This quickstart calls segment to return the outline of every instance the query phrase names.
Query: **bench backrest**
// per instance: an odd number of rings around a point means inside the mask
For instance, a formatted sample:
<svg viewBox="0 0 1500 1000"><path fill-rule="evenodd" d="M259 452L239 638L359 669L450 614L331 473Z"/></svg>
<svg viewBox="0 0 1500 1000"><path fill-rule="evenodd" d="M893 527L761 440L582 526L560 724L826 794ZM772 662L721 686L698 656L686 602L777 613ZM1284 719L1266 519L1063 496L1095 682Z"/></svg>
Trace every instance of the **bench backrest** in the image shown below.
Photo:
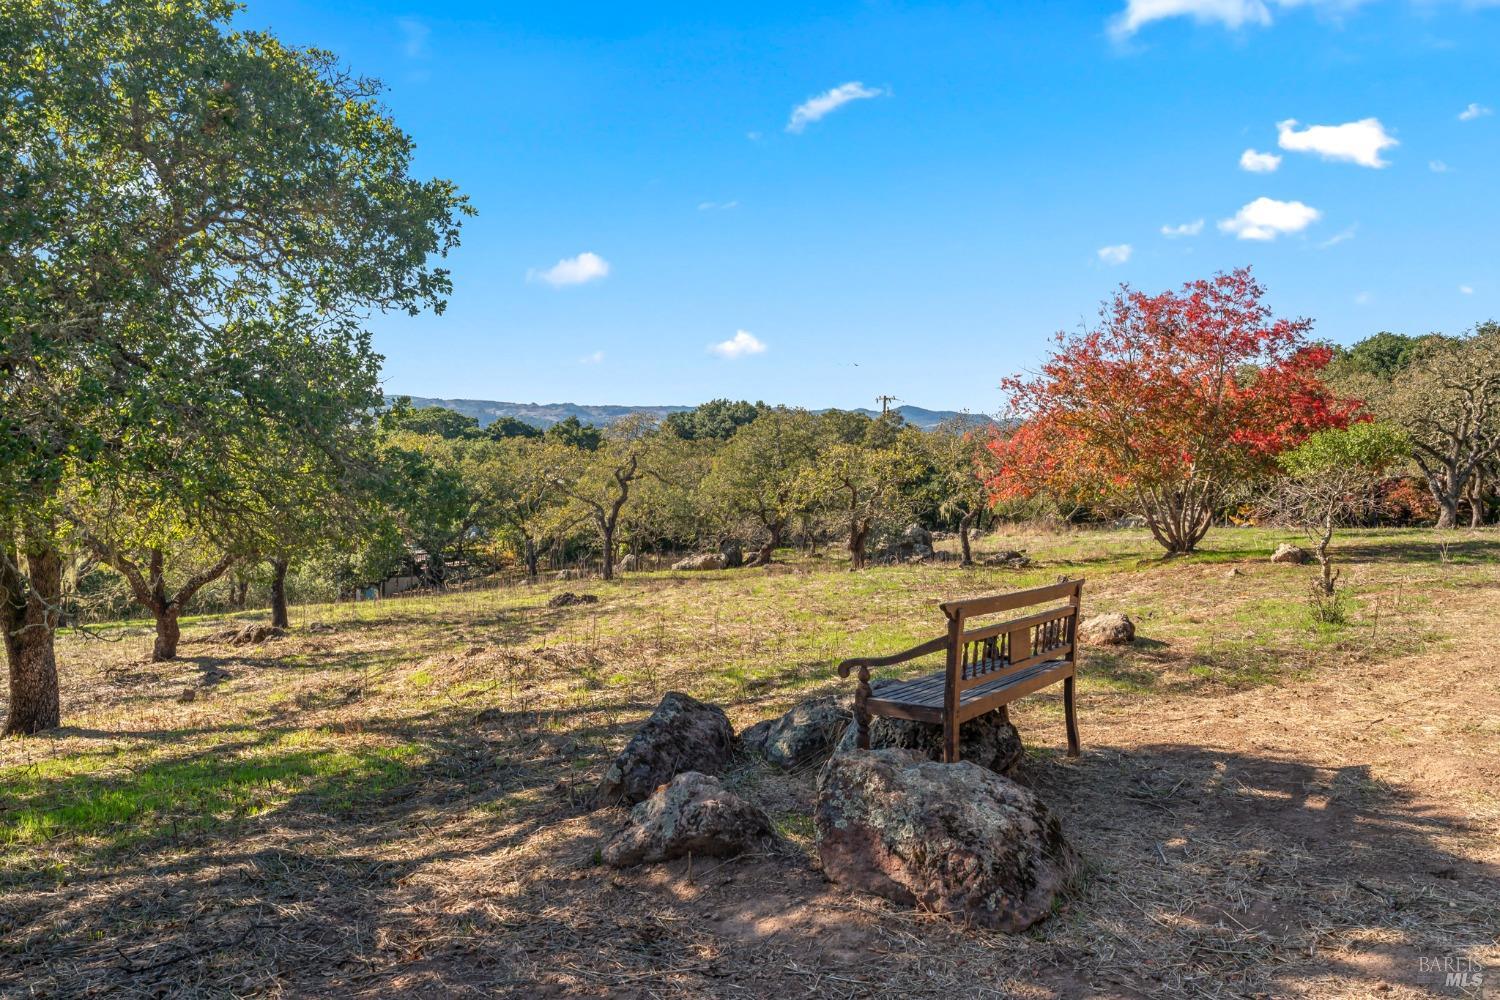
<svg viewBox="0 0 1500 1000"><path fill-rule="evenodd" d="M947 687L955 695L965 689L1023 671L1043 662L1075 659L1077 620L1081 603L1082 580L1071 580L1019 592L946 602L939 606L949 620L947 643ZM972 619L1044 606L1039 610L991 624L969 627Z"/></svg>

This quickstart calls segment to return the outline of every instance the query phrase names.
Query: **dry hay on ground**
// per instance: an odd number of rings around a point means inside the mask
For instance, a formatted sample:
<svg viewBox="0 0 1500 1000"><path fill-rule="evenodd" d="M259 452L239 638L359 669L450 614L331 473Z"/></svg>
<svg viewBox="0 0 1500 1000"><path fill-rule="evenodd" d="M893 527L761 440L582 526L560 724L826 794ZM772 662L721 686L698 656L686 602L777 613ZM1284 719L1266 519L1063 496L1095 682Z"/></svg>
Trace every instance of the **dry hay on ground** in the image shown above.
<svg viewBox="0 0 1500 1000"><path fill-rule="evenodd" d="M1497 541L1483 535L1470 563L1422 562L1403 535L1350 542L1361 605L1349 627L1320 633L1297 621L1302 571L1232 555L1243 574L1227 577L1223 561L1145 563L1148 547L1116 534L1023 541L1039 560L1034 575L934 566L770 577L753 570L598 585L599 605L547 609L548 589L319 610L320 630L295 629L280 642L151 666L125 645L66 643L70 730L0 748L0 813L64 823L44 836L13 820L0 878L0 992L216 995L819 996L1443 996L1421 960L1466 956L1500 970L1500 680L1500 658L1486 636L1500 592ZM932 597L1049 580L1060 571L1088 574L1090 609L1130 611L1142 630L1137 648L1094 655L1084 665L1082 759L1063 760L1061 711L1051 692L1013 707L1027 746L1026 779L1058 813L1089 869L1053 918L1021 937L977 932L830 886L818 871L810 840L813 770L784 775L745 760L730 780L770 811L784 839L774 851L732 861L697 859L621 872L596 865L597 844L624 813L587 809L588 791L663 690L680 688L725 704L738 727L837 685L827 679L830 659L926 635ZM71 829L49 807L104 810L107 792L123 797L92 827ZM1224 532L1210 541L1229 548L1261 536Z"/></svg>

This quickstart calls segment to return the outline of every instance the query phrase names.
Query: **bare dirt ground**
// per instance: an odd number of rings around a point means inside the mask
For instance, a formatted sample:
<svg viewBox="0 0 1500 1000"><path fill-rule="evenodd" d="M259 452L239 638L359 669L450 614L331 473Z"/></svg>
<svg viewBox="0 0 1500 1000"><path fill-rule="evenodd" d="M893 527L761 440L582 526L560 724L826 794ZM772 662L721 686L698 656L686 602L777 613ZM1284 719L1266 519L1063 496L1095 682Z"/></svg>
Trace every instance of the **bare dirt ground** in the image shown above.
<svg viewBox="0 0 1500 1000"><path fill-rule="evenodd" d="M1500 657L1493 636L1500 609L1500 538L1481 533L1455 553L1419 533L1360 537L1344 544L1357 605L1342 627L1313 629L1301 615L1306 571L1265 564L1273 536L1218 533L1202 558L1158 564L1140 538L1032 539L1035 572L880 567L854 577L815 566L590 585L601 605L549 611L544 602L560 588L384 604L361 615L312 608L290 638L244 651L198 642L177 665L140 663L140 642L67 641L70 727L44 740L8 741L0 757L0 989L5 995L590 996L1410 997L1466 995L1440 968L1467 961L1500 972ZM739 728L811 694L833 690L830 661L932 631L932 598L1042 583L1064 571L1087 576L1089 610L1127 610L1139 619L1144 640L1127 653L1086 658L1081 710L1085 755L1065 760L1056 693L1025 699L1011 713L1029 748L1024 777L1057 812L1087 871L1053 916L1022 936L975 931L831 886L819 872L811 833L815 772L782 777L747 759L732 780L774 815L783 843L765 855L614 871L595 864L597 845L624 814L587 809L587 791L663 691L674 688L722 702Z"/></svg>

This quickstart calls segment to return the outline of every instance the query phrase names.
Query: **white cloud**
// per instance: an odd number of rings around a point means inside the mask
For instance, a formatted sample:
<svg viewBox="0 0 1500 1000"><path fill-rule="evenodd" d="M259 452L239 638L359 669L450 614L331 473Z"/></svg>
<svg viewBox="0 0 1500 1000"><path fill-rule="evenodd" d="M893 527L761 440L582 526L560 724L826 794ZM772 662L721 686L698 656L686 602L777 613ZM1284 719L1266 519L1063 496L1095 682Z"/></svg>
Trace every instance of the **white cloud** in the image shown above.
<svg viewBox="0 0 1500 1000"><path fill-rule="evenodd" d="M733 360L746 356L764 353L767 349L767 345L752 334L744 330L738 330L733 337L727 340L711 345L709 351L723 358Z"/></svg>
<svg viewBox="0 0 1500 1000"><path fill-rule="evenodd" d="M1231 30L1237 30L1249 25L1265 27L1272 23L1272 7L1283 9L1306 7L1333 14L1353 10L1370 0L1127 0L1125 9L1110 20L1110 32L1118 39L1129 37L1146 25L1156 21L1185 17L1201 24L1217 23Z"/></svg>
<svg viewBox="0 0 1500 1000"><path fill-rule="evenodd" d="M1357 226L1351 226L1324 241L1319 244L1319 249L1327 249L1354 238L1357 231Z"/></svg>
<svg viewBox="0 0 1500 1000"><path fill-rule="evenodd" d="M409 17L397 18L397 25L402 35L402 50L408 58L417 59L425 57L428 51L427 42L430 35L430 27L419 19Z"/></svg>
<svg viewBox="0 0 1500 1000"><path fill-rule="evenodd" d="M1474 294L1474 290L1472 286L1466 285L1460 285L1458 290L1461 294L1468 295Z"/></svg>
<svg viewBox="0 0 1500 1000"><path fill-rule="evenodd" d="M1219 23L1231 29L1238 29L1247 24L1268 25L1271 21L1271 13L1263 0L1127 0L1126 8L1111 21L1110 30L1118 38L1128 37L1151 22L1178 17L1188 17L1199 23Z"/></svg>
<svg viewBox="0 0 1500 1000"><path fill-rule="evenodd" d="M1388 134L1378 119L1373 117L1334 126L1314 125L1298 131L1298 121L1290 119L1277 123L1278 143L1281 148L1291 151L1315 153L1327 160L1352 162L1366 167L1381 168L1390 164L1380 158L1381 151L1398 145L1398 141Z"/></svg>
<svg viewBox="0 0 1500 1000"><path fill-rule="evenodd" d="M1428 165L1430 170L1435 173L1446 173L1450 171L1450 167L1443 161L1439 160L1431 160Z"/></svg>
<svg viewBox="0 0 1500 1000"><path fill-rule="evenodd" d="M1239 162L1240 167L1244 170L1257 173L1265 173L1274 172L1280 165L1283 159L1279 154L1259 152L1253 149L1246 149L1241 155Z"/></svg>
<svg viewBox="0 0 1500 1000"><path fill-rule="evenodd" d="M724 202L705 201L699 203L697 207L699 211L703 212L731 210L739 206L737 199Z"/></svg>
<svg viewBox="0 0 1500 1000"><path fill-rule="evenodd" d="M786 126L786 132L801 133L808 125L821 119L844 105L853 101L883 96L888 92L880 88L867 88L857 80L840 85L811 98L794 108Z"/></svg>
<svg viewBox="0 0 1500 1000"><path fill-rule="evenodd" d="M1175 238L1199 235L1204 227L1205 222L1202 218L1175 226L1167 225L1161 226L1161 233L1168 238Z"/></svg>
<svg viewBox="0 0 1500 1000"><path fill-rule="evenodd" d="M605 355L602 350L598 350L586 355L580 359L580 364L589 365L594 365L601 364L605 359Z"/></svg>
<svg viewBox="0 0 1500 1000"><path fill-rule="evenodd" d="M1299 201L1281 201L1265 197L1260 197L1242 207L1234 217L1220 221L1217 225L1221 231L1233 234L1239 239L1265 241L1274 240L1278 235L1301 231L1321 217L1320 211Z"/></svg>
<svg viewBox="0 0 1500 1000"><path fill-rule="evenodd" d="M1354 296L1354 302L1359 305L1366 305L1371 301L1372 297L1368 291L1361 291Z"/></svg>
<svg viewBox="0 0 1500 1000"><path fill-rule="evenodd" d="M1133 252L1133 248L1129 243L1102 247L1097 251L1097 255L1100 260L1111 265L1118 265L1126 263L1130 258Z"/></svg>
<svg viewBox="0 0 1500 1000"><path fill-rule="evenodd" d="M550 268L540 271L533 269L527 272L527 281L538 281L557 287L576 285L603 278L610 273L610 265L606 260L592 252L584 252L574 257L562 259Z"/></svg>
<svg viewBox="0 0 1500 1000"><path fill-rule="evenodd" d="M1493 114L1493 110L1487 106L1483 106L1477 103L1470 103L1458 116L1459 121L1470 121Z"/></svg>

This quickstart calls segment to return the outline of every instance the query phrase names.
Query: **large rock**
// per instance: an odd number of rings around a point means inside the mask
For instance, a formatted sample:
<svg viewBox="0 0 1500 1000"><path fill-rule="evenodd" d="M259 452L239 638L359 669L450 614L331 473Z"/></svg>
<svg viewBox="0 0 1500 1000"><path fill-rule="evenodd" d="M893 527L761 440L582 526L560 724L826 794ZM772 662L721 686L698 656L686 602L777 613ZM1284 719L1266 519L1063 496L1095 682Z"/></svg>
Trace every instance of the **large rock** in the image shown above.
<svg viewBox="0 0 1500 1000"><path fill-rule="evenodd" d="M672 569L689 571L706 570L716 570L724 568L724 557L718 552L704 553L687 557L673 564Z"/></svg>
<svg viewBox="0 0 1500 1000"><path fill-rule="evenodd" d="M1022 760L1023 748L1017 730L995 709L960 725L960 761L969 761L1000 774L1011 774ZM872 750L893 748L914 751L932 760L941 760L943 751L942 725L876 716L871 719L870 738ZM855 750L857 742L857 727L852 724L846 728L838 745L838 752Z"/></svg>
<svg viewBox="0 0 1500 1000"><path fill-rule="evenodd" d="M760 808L725 789L718 779L693 770L678 775L633 808L628 822L606 842L601 852L604 863L617 867L665 861L688 854L725 857L739 854L761 845L773 836L768 817Z"/></svg>
<svg viewBox="0 0 1500 1000"><path fill-rule="evenodd" d="M581 594L568 591L564 591L551 597L547 603L547 607L554 609L586 604L594 604L599 602L599 596L592 594Z"/></svg>
<svg viewBox="0 0 1500 1000"><path fill-rule="evenodd" d="M918 523L912 523L905 528L901 535L901 542L916 547L924 547L931 549L933 542L933 536L930 531Z"/></svg>
<svg viewBox="0 0 1500 1000"><path fill-rule="evenodd" d="M638 803L678 774L690 770L711 774L719 774L730 760L734 739L729 719L718 706L702 702L682 693L670 691L609 767L597 791L597 799L601 804Z"/></svg>
<svg viewBox="0 0 1500 1000"><path fill-rule="evenodd" d="M1063 838L1060 823L1033 792L972 763L940 764L903 750L889 749L870 753L836 754L820 774L815 819L819 853L826 876L843 885L937 913L956 921L1009 932L1020 932L1049 914L1055 898L1076 872L1076 856Z"/></svg>
<svg viewBox="0 0 1500 1000"><path fill-rule="evenodd" d="M839 705L833 696L801 702L782 716L758 723L741 733L741 744L744 749L761 754L770 762L784 769L794 769L817 760L831 750L850 720L849 713Z"/></svg>
<svg viewBox="0 0 1500 1000"><path fill-rule="evenodd" d="M230 645L235 646L257 645L272 639L284 637L287 633L282 628L266 623L248 623L241 628L228 640Z"/></svg>
<svg viewBox="0 0 1500 1000"><path fill-rule="evenodd" d="M1095 645L1127 645L1134 641L1136 634L1135 625L1127 615L1120 613L1109 613L1095 616L1084 621L1078 626L1078 636L1083 643Z"/></svg>
<svg viewBox="0 0 1500 1000"><path fill-rule="evenodd" d="M1305 549L1290 543L1281 543L1274 552L1271 558L1272 563L1303 564L1309 560L1309 554Z"/></svg>

